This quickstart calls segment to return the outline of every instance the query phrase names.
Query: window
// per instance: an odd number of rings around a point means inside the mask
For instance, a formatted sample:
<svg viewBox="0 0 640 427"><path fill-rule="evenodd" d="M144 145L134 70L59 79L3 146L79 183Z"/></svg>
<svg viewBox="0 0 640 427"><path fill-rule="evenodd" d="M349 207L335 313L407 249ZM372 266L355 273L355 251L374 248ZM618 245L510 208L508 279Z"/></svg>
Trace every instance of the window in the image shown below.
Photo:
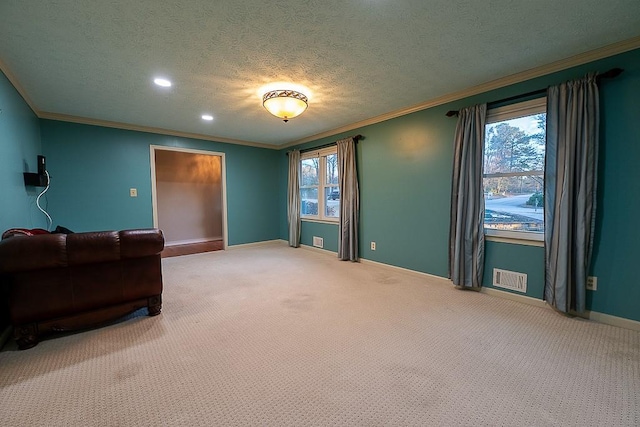
<svg viewBox="0 0 640 427"><path fill-rule="evenodd" d="M301 178L300 183L301 215L302 219L311 219L333 221L338 221L340 208L340 197L338 176L337 153L337 147L331 147L327 149L301 154Z"/></svg>
<svg viewBox="0 0 640 427"><path fill-rule="evenodd" d="M484 167L483 181L485 205L485 235L535 240L543 240L544 224L544 199L543 194L546 129L546 97L489 110L485 130Z"/></svg>

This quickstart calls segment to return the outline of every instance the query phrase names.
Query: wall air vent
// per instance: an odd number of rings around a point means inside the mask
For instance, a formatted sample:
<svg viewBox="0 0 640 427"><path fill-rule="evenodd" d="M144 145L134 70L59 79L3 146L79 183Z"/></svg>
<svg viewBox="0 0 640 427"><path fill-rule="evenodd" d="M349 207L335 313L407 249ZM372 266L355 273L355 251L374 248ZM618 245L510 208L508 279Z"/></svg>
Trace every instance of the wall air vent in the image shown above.
<svg viewBox="0 0 640 427"><path fill-rule="evenodd" d="M323 248L323 238L315 236L313 236L313 246L319 248Z"/></svg>
<svg viewBox="0 0 640 427"><path fill-rule="evenodd" d="M526 293L527 285L527 275L522 273L515 272L506 270L497 269L493 268L493 286L501 288L508 289L524 293Z"/></svg>

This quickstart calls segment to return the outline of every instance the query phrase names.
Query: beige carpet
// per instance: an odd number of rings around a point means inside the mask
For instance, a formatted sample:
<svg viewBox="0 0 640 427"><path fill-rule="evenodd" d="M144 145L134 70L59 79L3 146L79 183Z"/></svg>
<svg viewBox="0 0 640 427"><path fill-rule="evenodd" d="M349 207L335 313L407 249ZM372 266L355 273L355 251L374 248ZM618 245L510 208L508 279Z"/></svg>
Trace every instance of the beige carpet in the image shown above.
<svg viewBox="0 0 640 427"><path fill-rule="evenodd" d="M47 339L33 349L19 352L9 343L0 354L0 426L316 426L335 425L388 426L401 425L486 426L640 426L640 333L559 315L553 311L472 292L458 291L446 282L373 265L341 262L328 255L275 243L231 250L164 259L165 292L163 314L152 319L139 313L128 320L99 329Z"/></svg>

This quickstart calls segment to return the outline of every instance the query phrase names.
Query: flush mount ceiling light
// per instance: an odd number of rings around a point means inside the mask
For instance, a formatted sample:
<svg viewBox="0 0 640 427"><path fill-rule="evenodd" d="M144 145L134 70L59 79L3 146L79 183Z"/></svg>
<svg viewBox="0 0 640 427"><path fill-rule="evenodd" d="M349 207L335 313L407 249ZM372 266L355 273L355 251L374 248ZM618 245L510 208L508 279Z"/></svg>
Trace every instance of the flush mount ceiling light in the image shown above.
<svg viewBox="0 0 640 427"><path fill-rule="evenodd" d="M171 87L172 85L171 81L167 80L169 79L161 78L155 78L154 81L155 84L162 87Z"/></svg>
<svg viewBox="0 0 640 427"><path fill-rule="evenodd" d="M271 90L263 95L263 105L267 111L286 122L291 119L296 117L306 110L308 104L308 100L306 96L299 92L291 90Z"/></svg>
<svg viewBox="0 0 640 427"><path fill-rule="evenodd" d="M204 114L200 117L204 120L207 121L211 121L213 120L213 116L208 114Z"/></svg>

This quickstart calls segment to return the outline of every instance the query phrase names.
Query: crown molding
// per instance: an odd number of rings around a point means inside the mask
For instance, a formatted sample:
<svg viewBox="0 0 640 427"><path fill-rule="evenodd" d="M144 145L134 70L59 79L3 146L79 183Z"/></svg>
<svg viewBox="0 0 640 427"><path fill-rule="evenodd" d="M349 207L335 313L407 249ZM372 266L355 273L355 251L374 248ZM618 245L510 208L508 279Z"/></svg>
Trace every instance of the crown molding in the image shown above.
<svg viewBox="0 0 640 427"><path fill-rule="evenodd" d="M282 149L342 133L374 124L462 99L550 74L636 49L640 47L640 36L612 44L545 65L527 70L442 96L433 99L416 105L387 113L358 122L313 135L279 146Z"/></svg>
<svg viewBox="0 0 640 427"><path fill-rule="evenodd" d="M137 125L126 123L109 121L56 113L44 112L39 112L38 116L42 119L46 119L106 127L127 130L143 132L180 137L230 144L249 146L258 148L277 149L280 147L275 145L233 139L200 134L146 126Z"/></svg>
<svg viewBox="0 0 640 427"><path fill-rule="evenodd" d="M397 110L337 128L280 145L260 143L186 132L130 124L41 111L37 108L17 79L4 62L0 59L0 69L5 75L37 117L47 119L136 131L224 143L279 150L354 130L402 116L452 102L472 96L515 84L584 64L640 48L640 36L575 55L571 57L494 80L432 99L413 106Z"/></svg>
<svg viewBox="0 0 640 427"><path fill-rule="evenodd" d="M15 76L9 69L7 65L0 59L0 69L23 99L25 102L36 116L40 117L39 112L35 105L29 97L24 89L21 85L18 80Z"/></svg>
<svg viewBox="0 0 640 427"><path fill-rule="evenodd" d="M56 113L46 112L42 111L37 108L15 76L4 62L0 59L0 69L4 74L32 111L39 119L47 119L75 123L99 126L127 130L137 131L157 134L180 137L223 143L248 146L259 148L273 149L277 150L281 147L275 145L213 136L201 134L170 130L166 129L136 125L126 123L109 121Z"/></svg>

